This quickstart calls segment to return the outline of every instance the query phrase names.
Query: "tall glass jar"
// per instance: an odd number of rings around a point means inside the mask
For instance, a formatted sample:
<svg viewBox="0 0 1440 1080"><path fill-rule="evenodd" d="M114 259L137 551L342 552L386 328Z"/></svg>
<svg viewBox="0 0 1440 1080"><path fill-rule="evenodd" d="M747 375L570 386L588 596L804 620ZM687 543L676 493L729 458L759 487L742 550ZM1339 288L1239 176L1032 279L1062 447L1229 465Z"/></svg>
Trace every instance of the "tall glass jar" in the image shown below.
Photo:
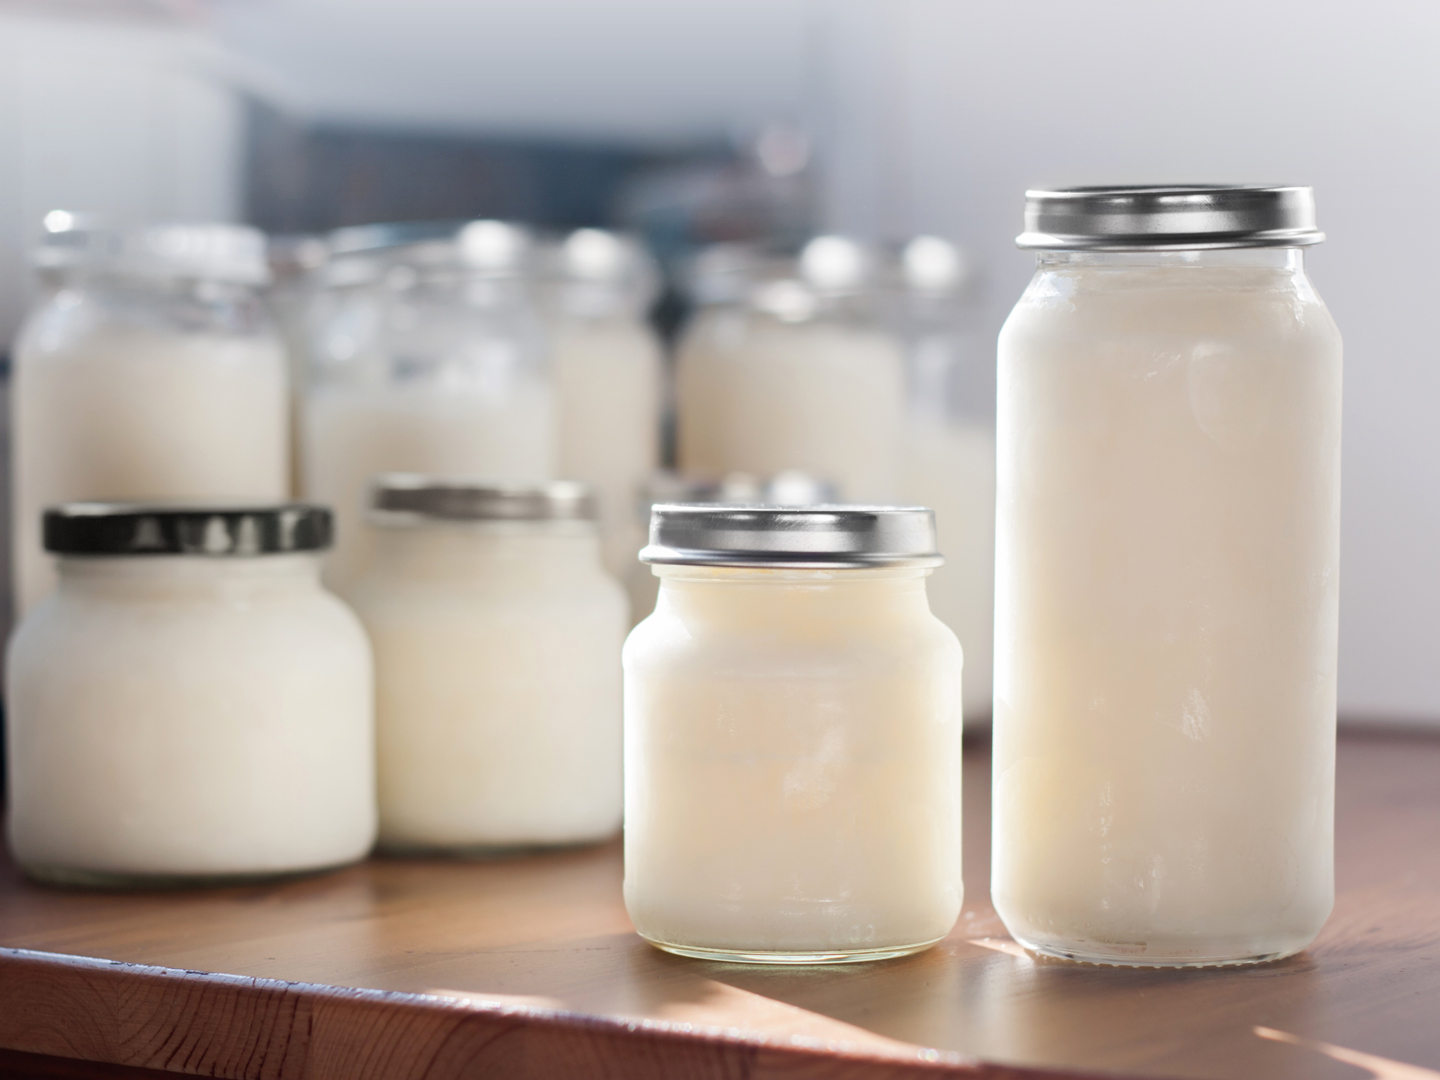
<svg viewBox="0 0 1440 1080"><path fill-rule="evenodd" d="M299 504L78 504L49 509L43 519L46 548L58 556L59 586L24 618L9 644L6 701L10 847L19 863L33 877L69 884L154 886L262 877L322 869L356 861L369 852L376 830L371 653L359 621L319 583L319 557L331 534L328 510Z"/></svg>
<svg viewBox="0 0 1440 1080"><path fill-rule="evenodd" d="M473 852L591 842L615 835L621 819L621 690L619 652L627 626L623 592L602 566L594 497L583 484L498 485L477 481L386 473L375 480L372 515L376 528L374 563L354 589L355 605L371 636L376 661L380 843L391 851Z"/></svg>
<svg viewBox="0 0 1440 1080"><path fill-rule="evenodd" d="M961 649L954 636L928 609L924 579L937 563L933 515L926 509L843 506L800 508L657 505L643 558L658 568L662 588L655 612L631 632L625 646L625 903L637 931L658 947L684 955L761 963L822 963L880 959L921 950L950 932L961 906Z"/></svg>
<svg viewBox="0 0 1440 1080"><path fill-rule="evenodd" d="M780 260L750 268L738 301L703 306L683 336L677 356L676 389L678 464L683 473L715 476L737 471L765 477L795 468L833 481L846 501L894 501L898 487L906 392L902 346L884 321L877 294L874 256L854 241L828 235L811 240L796 263Z"/></svg>
<svg viewBox="0 0 1440 1080"><path fill-rule="evenodd" d="M645 318L655 294L659 276L645 248L629 238L596 229L575 230L549 254L547 306L559 403L559 475L588 483L598 496L602 545L606 566L617 577L629 572L644 541L644 530L631 511L646 478L659 466L663 371L662 344Z"/></svg>
<svg viewBox="0 0 1440 1080"><path fill-rule="evenodd" d="M35 262L51 286L23 325L15 346L11 408L14 445L13 534L17 610L26 611L55 586L54 562L41 548L40 512L48 505L87 499L281 499L289 489L288 396L284 352L256 290L267 278L263 236L253 228L229 225L161 225L127 231L56 211L49 215Z"/></svg>
<svg viewBox="0 0 1440 1080"><path fill-rule="evenodd" d="M344 593L368 565L373 540L363 521L369 478L384 471L476 476L498 481L532 482L550 478L557 468L555 410L546 342L530 274L530 239L522 229L499 221L472 222L442 238L413 241L413 230L391 230L399 246L369 246L333 255L325 274L337 295L318 299L316 340L304 419L304 480L306 497L333 505L337 518L337 544L325 566L326 582Z"/></svg>
<svg viewBox="0 0 1440 1080"><path fill-rule="evenodd" d="M1302 248L1319 240L1310 188L1195 187L1030 191L1021 246L1038 250L1038 270L1000 334L993 882L994 905L1017 940L1041 952L1098 962L1145 966L1258 962L1296 952L1312 941L1332 907L1342 340L1305 273Z"/></svg>
<svg viewBox="0 0 1440 1080"><path fill-rule="evenodd" d="M945 565L934 572L928 586L932 610L959 636L966 657L965 708L967 725L988 723L992 707L995 481L995 362L993 342L981 332L973 298L973 276L958 248L941 238L925 236L910 241L902 252L897 310L899 330L906 349L908 406L900 493L905 501L934 508Z"/></svg>

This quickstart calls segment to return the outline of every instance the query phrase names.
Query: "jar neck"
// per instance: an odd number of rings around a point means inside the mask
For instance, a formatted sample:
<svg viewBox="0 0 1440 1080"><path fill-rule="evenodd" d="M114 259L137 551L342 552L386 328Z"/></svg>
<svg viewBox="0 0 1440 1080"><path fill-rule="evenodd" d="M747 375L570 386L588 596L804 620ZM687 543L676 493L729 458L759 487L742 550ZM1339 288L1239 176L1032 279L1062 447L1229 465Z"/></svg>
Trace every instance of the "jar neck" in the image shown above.
<svg viewBox="0 0 1440 1080"><path fill-rule="evenodd" d="M272 593L319 589L320 558L316 553L291 553L274 555L211 557L190 555L61 557L56 561L61 595L94 595L117 599L200 599L254 597Z"/></svg>
<svg viewBox="0 0 1440 1080"><path fill-rule="evenodd" d="M529 582L537 575L558 580L602 573L599 538L594 523L582 521L497 521L469 522L429 521L416 524L373 527L374 547L373 576L412 581L449 582L457 579L514 582L522 573Z"/></svg>
<svg viewBox="0 0 1440 1080"><path fill-rule="evenodd" d="M810 570L680 566L655 566L661 584L656 613L677 616L683 620L764 632L786 626L823 634L830 630L852 630L856 624L873 626L929 614L925 580L932 571L927 568L913 568Z"/></svg>
<svg viewBox="0 0 1440 1080"><path fill-rule="evenodd" d="M1095 267L1106 268L1168 267L1180 268L1203 267L1266 268L1280 270L1303 271L1303 249L1295 247L1253 247L1160 251L1037 251L1037 265L1038 269Z"/></svg>

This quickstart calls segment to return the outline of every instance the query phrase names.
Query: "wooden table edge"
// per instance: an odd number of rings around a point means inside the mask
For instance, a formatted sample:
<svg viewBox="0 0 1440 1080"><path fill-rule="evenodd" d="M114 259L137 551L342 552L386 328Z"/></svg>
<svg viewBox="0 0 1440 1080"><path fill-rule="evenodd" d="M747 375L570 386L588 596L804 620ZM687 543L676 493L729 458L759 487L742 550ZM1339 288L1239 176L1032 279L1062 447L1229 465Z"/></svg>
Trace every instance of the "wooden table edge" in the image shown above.
<svg viewBox="0 0 1440 1080"><path fill-rule="evenodd" d="M797 1037L783 1041L754 1032L660 1021L603 1017L519 1003L295 982L161 967L0 946L0 1050L124 1067L243 1080L262 1077L385 1080L402 1077L448 1080L477 1075L661 1077L683 1075L689 1080L823 1077L850 1080L951 1076L983 1080L1055 1080L1112 1075L1011 1066L926 1048L890 1055Z"/></svg>

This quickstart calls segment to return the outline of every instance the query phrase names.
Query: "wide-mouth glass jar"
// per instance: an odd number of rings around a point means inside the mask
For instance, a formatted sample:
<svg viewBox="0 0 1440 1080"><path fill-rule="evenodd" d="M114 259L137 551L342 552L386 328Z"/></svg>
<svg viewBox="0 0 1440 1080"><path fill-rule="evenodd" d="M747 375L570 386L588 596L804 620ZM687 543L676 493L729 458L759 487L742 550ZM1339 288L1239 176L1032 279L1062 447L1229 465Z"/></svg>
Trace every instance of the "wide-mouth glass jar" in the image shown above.
<svg viewBox="0 0 1440 1080"><path fill-rule="evenodd" d="M1312 941L1332 907L1341 401L1341 336L1304 270L1302 248L1319 241L1310 188L1215 187L1074 189L1029 192L1022 246L1038 251L1037 272L1000 334L992 900L1016 940L1037 951L1094 962L1174 966L1255 962L1295 953Z"/></svg>
<svg viewBox="0 0 1440 1080"><path fill-rule="evenodd" d="M906 395L903 345L884 318L877 254L850 239L824 235L809 242L797 258L725 259L710 282L703 263L694 289L702 305L682 336L676 359L677 466L687 474L716 475L739 471L762 477L797 469L833 482L847 501L891 501L897 498Z"/></svg>
<svg viewBox="0 0 1440 1080"><path fill-rule="evenodd" d="M948 934L959 913L961 898L961 649L954 635L928 611L925 577L938 562L932 513L923 509L844 507L787 508L665 505L655 507L645 559L659 570L661 588L655 612L632 631L625 647L625 902L638 933L660 948L687 956L761 963L824 963L880 959L921 950Z"/></svg>
<svg viewBox="0 0 1440 1080"><path fill-rule="evenodd" d="M332 239L332 254L323 274L327 293L317 299L316 333L304 419L303 471L306 496L334 506L339 527L336 546L325 566L326 581L343 593L365 569L370 555L370 532L363 526L369 478L384 471L487 477L496 481L538 482L555 476L557 445L556 413L547 345L531 271L532 242L527 230L504 222L477 220L435 235L438 225L344 230Z"/></svg>
<svg viewBox="0 0 1440 1080"><path fill-rule="evenodd" d="M647 250L634 238L598 229L579 229L544 250L541 266L558 399L558 475L591 484L597 498L602 545L607 568L619 578L632 568L646 535L631 511L645 481L659 465L665 375L662 344L646 317L658 289L658 272Z"/></svg>
<svg viewBox="0 0 1440 1080"><path fill-rule="evenodd" d="M376 661L380 843L387 851L474 854L598 841L618 832L621 813L621 696L620 649L628 624L624 593L603 569L593 492L582 483L502 484L465 478L388 474L375 478L371 499L375 559L354 590L354 601L374 645Z"/></svg>
<svg viewBox="0 0 1440 1080"><path fill-rule="evenodd" d="M289 432L286 364L283 349L257 291L267 278L263 236L252 228L223 224L168 224L131 228L62 211L51 212L33 262L49 288L28 317L16 342L10 407L14 434L13 544L17 608L26 611L55 586L54 560L41 549L41 514L45 507L74 500L117 499L283 499L289 492Z"/></svg>
<svg viewBox="0 0 1440 1080"><path fill-rule="evenodd" d="M968 724L983 725L989 721L992 707L995 475L995 358L993 337L981 331L974 269L958 246L938 237L921 235L905 245L898 260L893 308L897 329L905 349L908 407L904 430L900 493L906 501L934 508L946 565L935 572L927 585L933 611L958 635L966 652L965 709Z"/></svg>
<svg viewBox="0 0 1440 1080"><path fill-rule="evenodd" d="M65 884L146 886L219 882L297 873L351 863L365 856L376 836L371 653L356 616L319 583L319 556L331 538L329 511L304 504L81 504L51 509L45 515L45 547L58 557L59 587L27 615L9 643L6 708L10 846L18 863L32 877Z"/></svg>

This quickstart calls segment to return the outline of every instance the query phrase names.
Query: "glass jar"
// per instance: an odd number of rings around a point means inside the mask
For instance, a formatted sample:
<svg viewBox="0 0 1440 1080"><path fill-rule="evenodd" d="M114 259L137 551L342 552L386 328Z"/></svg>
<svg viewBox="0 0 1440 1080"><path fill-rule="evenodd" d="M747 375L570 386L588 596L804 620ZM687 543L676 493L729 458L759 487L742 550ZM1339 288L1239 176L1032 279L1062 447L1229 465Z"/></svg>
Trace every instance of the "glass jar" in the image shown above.
<svg viewBox="0 0 1440 1080"><path fill-rule="evenodd" d="M369 564L372 532L363 526L369 479L378 472L397 471L485 477L494 481L535 482L552 478L557 464L554 404L546 345L530 274L530 239L524 230L498 221L472 222L442 238L416 240L422 228L369 229L339 236L325 278L338 295L318 300L317 340L304 419L304 479L306 496L334 506L338 528L337 544L326 563L324 580L343 594Z"/></svg>
<svg viewBox="0 0 1440 1080"><path fill-rule="evenodd" d="M927 586L932 609L959 637L966 654L965 711L967 724L987 725L992 707L995 492L995 361L993 341L981 332L973 298L972 276L959 249L937 237L917 237L902 252L897 325L905 345L909 396L900 492L905 501L934 508L945 565L934 572Z"/></svg>
<svg viewBox="0 0 1440 1080"><path fill-rule="evenodd" d="M11 850L29 876L66 884L145 886L265 877L339 866L365 857L376 835L370 646L355 615L320 586L318 553L330 542L329 511L299 504L217 505L70 504L44 514L45 547L58 556L59 588L25 617L9 644L6 708Z"/></svg>
<svg viewBox="0 0 1440 1080"><path fill-rule="evenodd" d="M645 560L655 565L662 581L656 611L631 632L625 646L625 903L637 932L662 949L688 956L759 963L823 963L880 959L922 950L950 932L961 906L961 649L954 636L928 609L924 580L939 559L930 510L844 506L797 509L669 505L655 507Z"/></svg>
<svg viewBox="0 0 1440 1080"><path fill-rule="evenodd" d="M256 292L267 276L262 235L251 228L228 225L165 225L122 231L60 211L51 213L34 261L51 286L23 325L15 345L11 409L14 445L13 531L15 592L19 612L26 611L55 586L55 567L40 545L40 515L46 506L86 499L282 499L289 488L287 379L284 352Z"/></svg>
<svg viewBox="0 0 1440 1080"><path fill-rule="evenodd" d="M1029 192L1022 246L1039 250L1038 271L1000 333L993 893L995 907L1018 942L1040 952L1103 963L1176 966L1255 962L1295 953L1312 941L1332 907L1342 341L1303 269L1302 246L1319 242L1310 188L1195 187L1087 189Z"/></svg>
<svg viewBox="0 0 1440 1080"><path fill-rule="evenodd" d="M381 845L388 850L467 852L590 842L615 835L621 821L621 684L619 652L627 626L624 594L602 568L593 494L582 484L506 485L405 475L379 476L374 489L375 554L370 570L355 588L355 604L371 636L376 655Z"/></svg>
<svg viewBox="0 0 1440 1080"><path fill-rule="evenodd" d="M631 511L646 478L659 466L663 368L662 344L644 316L655 297L658 277L652 260L641 246L631 239L597 229L581 229L570 234L548 257L548 311L559 400L559 475L590 484L598 497L603 554L607 568L618 577L628 572L644 542L644 530Z"/></svg>
<svg viewBox="0 0 1440 1080"><path fill-rule="evenodd" d="M731 274L750 278L738 301L703 306L683 335L677 354L676 385L678 465L687 474L716 475L738 471L763 477L794 469L833 480L845 501L892 500L897 496L905 405L905 377L901 343L885 325L878 304L872 255L853 241L831 235L810 241L796 263L780 260Z"/></svg>
<svg viewBox="0 0 1440 1080"><path fill-rule="evenodd" d="M328 256L328 247L322 238L313 235L294 234L267 237L267 259L271 281L264 294L266 305L277 328L285 350L289 380L289 423L291 452L290 471L290 491L298 496L303 488L301 422L310 361L316 293L320 276Z"/></svg>

